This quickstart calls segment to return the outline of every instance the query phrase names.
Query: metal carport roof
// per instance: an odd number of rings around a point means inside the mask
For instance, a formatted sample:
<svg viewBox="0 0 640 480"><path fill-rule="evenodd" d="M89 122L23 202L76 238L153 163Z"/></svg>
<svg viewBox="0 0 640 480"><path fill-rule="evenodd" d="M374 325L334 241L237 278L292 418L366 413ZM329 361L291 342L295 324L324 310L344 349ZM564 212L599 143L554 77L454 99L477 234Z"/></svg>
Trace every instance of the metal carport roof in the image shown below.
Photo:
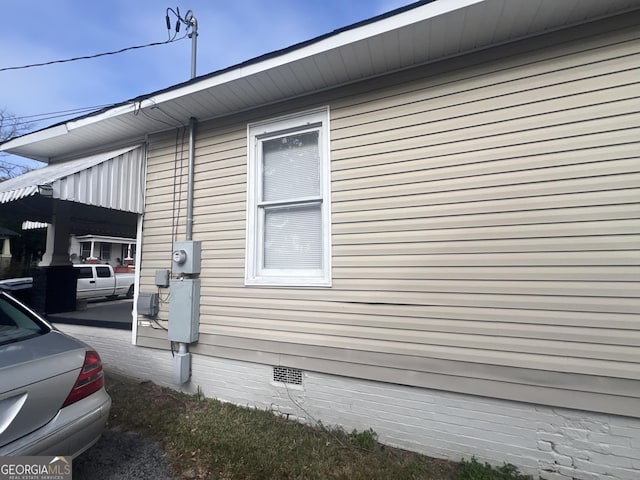
<svg viewBox="0 0 640 480"><path fill-rule="evenodd" d="M0 183L0 204L11 202L36 195L113 209L137 213L142 213L142 198L141 183L143 179L142 147L136 146L103 153L47 166Z"/></svg>
<svg viewBox="0 0 640 480"><path fill-rule="evenodd" d="M136 145L50 165L0 183L0 216L7 219L26 220L51 223L55 209L54 202L69 202L71 206L69 218L73 233L80 234L86 233L118 235L130 237L135 236L137 215L143 212L144 152L143 147Z"/></svg>

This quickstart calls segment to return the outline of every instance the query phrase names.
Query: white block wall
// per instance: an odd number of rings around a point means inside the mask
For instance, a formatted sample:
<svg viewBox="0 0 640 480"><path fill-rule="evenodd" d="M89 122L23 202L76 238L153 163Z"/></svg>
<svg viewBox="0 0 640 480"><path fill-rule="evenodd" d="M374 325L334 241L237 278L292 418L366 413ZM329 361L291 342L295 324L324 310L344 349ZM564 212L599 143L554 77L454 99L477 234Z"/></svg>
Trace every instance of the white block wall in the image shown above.
<svg viewBox="0 0 640 480"><path fill-rule="evenodd" d="M182 390L194 393L199 387L206 396L240 405L261 408L310 424L320 419L324 425L341 425L346 431L373 429L383 443L441 458L457 460L474 456L480 461L500 465L505 462L518 466L522 472L550 480L640 480L640 419L561 409L418 388L393 385L304 371L302 387L272 383L273 370L271 366L194 355L192 362L192 380ZM173 361L170 352L132 346L130 332L69 325L62 325L61 329L86 341L98 349L107 368L172 387Z"/></svg>

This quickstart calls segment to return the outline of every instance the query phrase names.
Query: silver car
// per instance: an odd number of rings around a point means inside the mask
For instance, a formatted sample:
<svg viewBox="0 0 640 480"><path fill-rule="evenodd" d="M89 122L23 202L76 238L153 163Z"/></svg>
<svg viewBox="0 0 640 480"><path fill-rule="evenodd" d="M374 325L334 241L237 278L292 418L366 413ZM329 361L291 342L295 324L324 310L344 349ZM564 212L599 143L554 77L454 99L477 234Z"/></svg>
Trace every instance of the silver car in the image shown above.
<svg viewBox="0 0 640 480"><path fill-rule="evenodd" d="M105 426L111 405L111 400L104 388L104 375L101 361L97 352L87 345L59 331L32 311L9 295L0 291L0 456L27 455L31 456L46 455L76 457L97 442Z"/></svg>

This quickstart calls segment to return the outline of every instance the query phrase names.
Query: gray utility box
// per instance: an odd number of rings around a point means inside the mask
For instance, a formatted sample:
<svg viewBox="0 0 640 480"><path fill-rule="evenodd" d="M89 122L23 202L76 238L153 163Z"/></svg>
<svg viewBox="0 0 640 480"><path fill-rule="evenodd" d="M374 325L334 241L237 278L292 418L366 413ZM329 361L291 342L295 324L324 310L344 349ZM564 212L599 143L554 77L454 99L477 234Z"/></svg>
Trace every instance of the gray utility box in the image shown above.
<svg viewBox="0 0 640 480"><path fill-rule="evenodd" d="M150 316L157 316L159 309L159 295L156 293L146 293L140 292L138 296L137 303L137 313L141 315Z"/></svg>
<svg viewBox="0 0 640 480"><path fill-rule="evenodd" d="M164 269L159 269L155 271L155 285L162 288L167 288L170 284L170 270Z"/></svg>
<svg viewBox="0 0 640 480"><path fill-rule="evenodd" d="M195 275L200 273L201 267L201 241L181 241L179 242L174 242L172 255L173 267L172 269L174 274L178 274Z"/></svg>
<svg viewBox="0 0 640 480"><path fill-rule="evenodd" d="M187 279L172 279L170 283L169 320L168 339L174 342L191 343L198 342L199 334L200 279Z"/></svg>

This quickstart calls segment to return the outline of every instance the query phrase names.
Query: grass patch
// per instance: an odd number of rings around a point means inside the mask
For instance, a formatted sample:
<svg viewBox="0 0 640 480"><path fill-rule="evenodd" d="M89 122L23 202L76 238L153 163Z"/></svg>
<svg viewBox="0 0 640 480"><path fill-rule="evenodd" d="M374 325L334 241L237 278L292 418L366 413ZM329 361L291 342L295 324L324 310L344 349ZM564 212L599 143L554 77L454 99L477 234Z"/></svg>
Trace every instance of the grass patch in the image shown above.
<svg viewBox="0 0 640 480"><path fill-rule="evenodd" d="M346 432L342 430L308 426L274 415L270 412L240 407L194 395L187 395L147 382L142 382L108 373L106 384L113 401L109 429L131 431L148 435L161 441L167 453L177 478L194 479L313 479L386 480L390 479L459 480L524 480L513 466L505 465L502 470L478 463L475 459L458 464L384 446L377 442L377 434L372 430Z"/></svg>
<svg viewBox="0 0 640 480"><path fill-rule="evenodd" d="M493 467L487 463L482 464L472 457L471 461L467 461L463 460L460 464L457 473L457 478L461 480L531 480L531 476L525 475L521 475L516 467L509 464L505 464L500 467Z"/></svg>

